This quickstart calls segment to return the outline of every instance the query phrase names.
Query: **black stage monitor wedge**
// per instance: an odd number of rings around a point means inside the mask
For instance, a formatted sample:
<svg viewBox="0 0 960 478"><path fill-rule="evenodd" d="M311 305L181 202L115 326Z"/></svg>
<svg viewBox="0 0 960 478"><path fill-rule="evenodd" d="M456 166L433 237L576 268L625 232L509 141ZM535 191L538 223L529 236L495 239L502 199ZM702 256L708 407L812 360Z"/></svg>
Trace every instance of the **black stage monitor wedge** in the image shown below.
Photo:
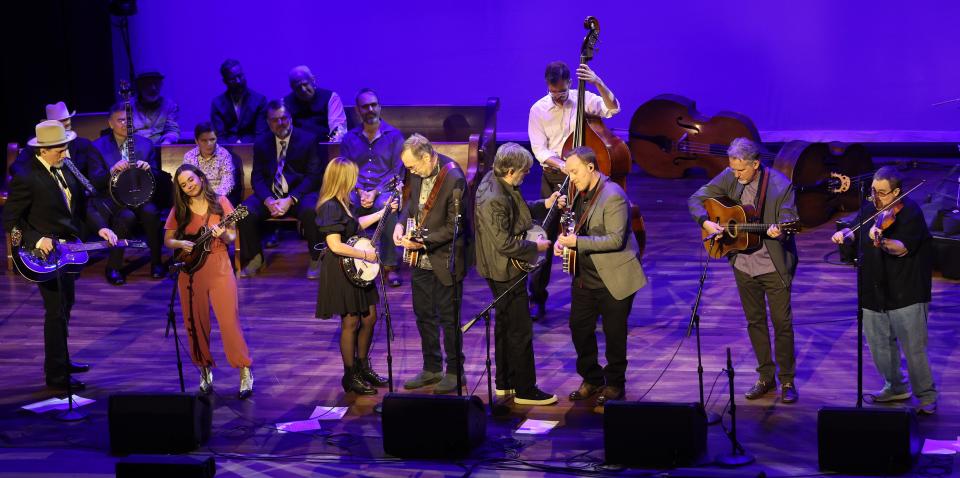
<svg viewBox="0 0 960 478"><path fill-rule="evenodd" d="M476 396L456 396L389 393L384 397L382 411L382 427L384 450L387 454L397 457L433 459L465 457L486 438L486 415L482 401Z"/></svg>
<svg viewBox="0 0 960 478"><path fill-rule="evenodd" d="M687 403L612 401L605 405L603 420L604 434L605 461L610 464L618 464L630 467L666 467L689 466L702 463L707 457L707 424L705 412L699 403Z"/></svg>
<svg viewBox="0 0 960 478"><path fill-rule="evenodd" d="M902 474L910 470L915 463L920 451L920 443L916 415L912 409L895 409L836 407L824 407L818 411L818 458L820 470L854 474Z"/></svg>
<svg viewBox="0 0 960 478"><path fill-rule="evenodd" d="M115 455L125 455L134 453L153 454L165 454L186 453L194 450L209 438L212 418L211 406L208 397L187 393L131 393L110 395L108 405L108 413L111 453Z"/></svg>
<svg viewBox="0 0 960 478"><path fill-rule="evenodd" d="M216 475L215 461L213 457L200 457L173 455L169 456L161 456L152 455L148 456L131 456L117 462L115 468L115 478L167 478L171 477L184 478L212 478Z"/></svg>

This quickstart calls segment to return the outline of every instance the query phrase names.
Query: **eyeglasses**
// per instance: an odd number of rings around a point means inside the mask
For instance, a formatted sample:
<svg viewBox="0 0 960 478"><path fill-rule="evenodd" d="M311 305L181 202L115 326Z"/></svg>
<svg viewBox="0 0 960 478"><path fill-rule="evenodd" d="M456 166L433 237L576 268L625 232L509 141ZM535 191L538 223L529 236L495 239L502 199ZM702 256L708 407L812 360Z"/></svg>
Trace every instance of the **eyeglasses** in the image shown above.
<svg viewBox="0 0 960 478"><path fill-rule="evenodd" d="M874 196L885 197L889 196L889 195L893 194L893 191L879 191L874 188L871 188L871 191Z"/></svg>

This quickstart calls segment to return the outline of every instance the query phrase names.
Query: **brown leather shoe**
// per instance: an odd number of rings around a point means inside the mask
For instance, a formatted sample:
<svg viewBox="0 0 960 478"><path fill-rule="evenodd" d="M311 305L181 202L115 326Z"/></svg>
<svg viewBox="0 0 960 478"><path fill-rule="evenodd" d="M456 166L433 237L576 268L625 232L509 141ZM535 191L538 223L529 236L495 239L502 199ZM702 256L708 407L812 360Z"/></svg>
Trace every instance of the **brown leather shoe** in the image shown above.
<svg viewBox="0 0 960 478"><path fill-rule="evenodd" d="M623 400L625 397L625 390L619 387L611 386L608 385L603 387L598 397L597 396L595 407L602 408L608 401L615 400Z"/></svg>
<svg viewBox="0 0 960 478"><path fill-rule="evenodd" d="M601 390L602 386L596 385L591 384L586 382L582 382L578 389L570 393L568 397L570 401L575 401L584 400L590 398Z"/></svg>
<svg viewBox="0 0 960 478"><path fill-rule="evenodd" d="M746 399L753 400L761 397L767 393L775 389L776 385L775 381L758 380L744 395Z"/></svg>

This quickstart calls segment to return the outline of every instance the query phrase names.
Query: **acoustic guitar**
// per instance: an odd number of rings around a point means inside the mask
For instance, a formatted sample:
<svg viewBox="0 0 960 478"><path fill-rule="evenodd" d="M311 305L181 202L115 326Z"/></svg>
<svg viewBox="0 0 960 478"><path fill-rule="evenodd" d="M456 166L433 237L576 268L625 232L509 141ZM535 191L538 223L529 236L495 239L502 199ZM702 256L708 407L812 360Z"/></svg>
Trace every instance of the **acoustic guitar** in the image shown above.
<svg viewBox="0 0 960 478"><path fill-rule="evenodd" d="M800 231L800 222L795 220L773 224L758 223L759 215L752 205L741 205L726 196L725 197L708 198L703 202L709 218L725 229L715 237L702 228L702 235L705 247L710 257L715 258L720 258L732 253L755 250L759 248L764 235L771 226L777 225L783 234L794 234Z"/></svg>

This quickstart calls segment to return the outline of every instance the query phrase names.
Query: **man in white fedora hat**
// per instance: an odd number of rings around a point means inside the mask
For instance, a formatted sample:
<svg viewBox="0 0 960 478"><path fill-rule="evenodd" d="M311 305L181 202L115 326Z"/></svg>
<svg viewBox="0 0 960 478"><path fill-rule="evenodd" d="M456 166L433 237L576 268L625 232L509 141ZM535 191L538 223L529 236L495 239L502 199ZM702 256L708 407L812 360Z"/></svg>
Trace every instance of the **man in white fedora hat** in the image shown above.
<svg viewBox="0 0 960 478"><path fill-rule="evenodd" d="M13 176L7 201L3 209L3 225L8 234L16 227L20 232L20 246L27 248L34 248L47 255L54 249L57 239L84 238L90 230L98 230L98 235L112 245L116 245L117 235L104 225L104 221L94 210L88 215L81 182L71 170L63 167L69 143L76 139L76 134L65 129L59 121L49 120L36 124L36 136L27 143L35 152L34 159L20 165ZM63 274L59 282L55 280L37 283L45 307L44 335L45 360L44 365L47 387L65 390L69 382L74 391L83 390L86 386L69 374L87 372L89 365L71 362L66 346L66 325L75 299L73 274Z"/></svg>
<svg viewBox="0 0 960 478"><path fill-rule="evenodd" d="M70 159L76 167L81 176L89 178L89 165L99 159L100 154L89 139L78 136L69 142L66 157ZM46 105L46 120L52 120L59 121L67 132L72 132L72 117L76 115L76 110L71 112L63 100L53 104ZM20 151L14 167L31 162L36 155L35 149L28 145Z"/></svg>

